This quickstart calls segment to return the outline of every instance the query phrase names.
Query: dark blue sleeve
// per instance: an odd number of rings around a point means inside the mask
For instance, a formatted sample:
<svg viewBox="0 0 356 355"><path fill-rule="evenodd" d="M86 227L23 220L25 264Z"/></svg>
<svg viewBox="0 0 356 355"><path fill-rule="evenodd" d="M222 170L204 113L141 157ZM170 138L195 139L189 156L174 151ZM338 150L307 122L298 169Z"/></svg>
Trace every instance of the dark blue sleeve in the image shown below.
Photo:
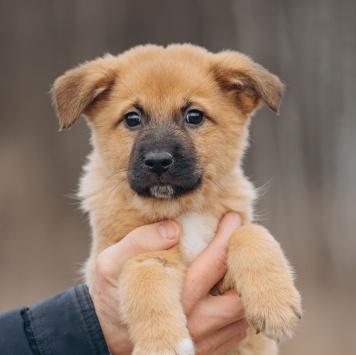
<svg viewBox="0 0 356 355"><path fill-rule="evenodd" d="M23 308L20 308L4 313L0 315L0 355L10 355L16 354L31 355L33 354L29 346L27 338L25 334L24 329L23 319L21 315L21 311L26 310Z"/></svg>
<svg viewBox="0 0 356 355"><path fill-rule="evenodd" d="M0 315L0 355L6 355L21 354L25 355L29 354L42 355L69 355L73 354L78 355L110 355L103 335L91 300L86 285L81 285L70 289L62 293L40 302L27 309L28 308L19 309Z"/></svg>

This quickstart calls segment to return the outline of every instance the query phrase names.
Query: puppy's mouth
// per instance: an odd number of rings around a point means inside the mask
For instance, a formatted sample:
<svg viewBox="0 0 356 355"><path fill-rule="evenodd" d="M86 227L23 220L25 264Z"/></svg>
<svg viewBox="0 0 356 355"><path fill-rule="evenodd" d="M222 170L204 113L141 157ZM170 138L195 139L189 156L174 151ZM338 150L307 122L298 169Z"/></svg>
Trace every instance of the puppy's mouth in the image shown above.
<svg viewBox="0 0 356 355"><path fill-rule="evenodd" d="M174 195L174 191L173 187L169 185L159 186L155 185L157 186L151 186L149 190L151 195L154 197L163 199L172 197Z"/></svg>
<svg viewBox="0 0 356 355"><path fill-rule="evenodd" d="M149 197L159 199L166 199L177 198L182 196L193 192L201 186L202 182L202 178L200 177L191 182L183 185L179 184L154 184L143 186L130 186L138 195L142 197Z"/></svg>

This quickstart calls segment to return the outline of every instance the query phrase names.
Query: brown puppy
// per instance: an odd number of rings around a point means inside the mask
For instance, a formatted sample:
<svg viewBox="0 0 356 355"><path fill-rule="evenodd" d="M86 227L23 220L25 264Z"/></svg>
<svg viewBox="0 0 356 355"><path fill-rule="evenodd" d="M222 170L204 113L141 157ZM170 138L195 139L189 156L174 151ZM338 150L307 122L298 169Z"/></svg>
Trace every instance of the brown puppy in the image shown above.
<svg viewBox="0 0 356 355"><path fill-rule="evenodd" d="M85 269L87 283L90 283L96 258L101 251L117 242L135 228L150 223L168 219L177 219L183 227L183 235L179 246L170 250L143 254L126 263L120 278L121 319L127 324L134 346L134 354L194 354L194 347L186 326L186 319L180 304L180 296L185 270L213 238L218 222L226 211L236 211L242 216L243 226L231 236L228 247L228 273L219 285L220 293L234 287L241 295L244 304L246 318L253 328L247 339L229 354L277 354L277 349L274 340L291 337L301 313L300 295L293 285L293 274L279 245L265 228L252 223L255 190L241 170L241 160L248 143L248 128L251 116L263 100L273 111L278 112L283 86L278 78L240 53L228 51L214 54L194 45L171 45L166 48L151 45L134 48L116 57L108 55L74 68L56 80L53 89L53 96L62 129L71 127L81 114L85 116L92 130L93 151L90 155L80 187L83 208L89 213L93 234L92 250Z"/></svg>

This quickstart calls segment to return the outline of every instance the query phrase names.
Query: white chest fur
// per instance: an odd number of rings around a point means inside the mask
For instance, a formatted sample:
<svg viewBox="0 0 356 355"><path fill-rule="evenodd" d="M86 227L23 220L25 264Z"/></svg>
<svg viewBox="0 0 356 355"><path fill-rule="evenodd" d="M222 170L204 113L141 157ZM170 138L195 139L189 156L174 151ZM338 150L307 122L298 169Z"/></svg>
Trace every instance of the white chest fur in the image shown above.
<svg viewBox="0 0 356 355"><path fill-rule="evenodd" d="M208 245L212 240L216 231L218 223L218 219L213 217L209 215L203 215L196 212L189 212L185 213L177 218L183 229L183 234L180 241L180 247L183 258L186 264L190 265L194 260Z"/></svg>

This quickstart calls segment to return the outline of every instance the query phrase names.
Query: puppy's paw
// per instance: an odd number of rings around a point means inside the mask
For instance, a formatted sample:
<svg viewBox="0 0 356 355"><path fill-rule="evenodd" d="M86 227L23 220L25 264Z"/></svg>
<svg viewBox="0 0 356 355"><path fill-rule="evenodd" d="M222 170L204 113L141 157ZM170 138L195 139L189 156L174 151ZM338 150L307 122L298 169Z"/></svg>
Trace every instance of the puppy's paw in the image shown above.
<svg viewBox="0 0 356 355"><path fill-rule="evenodd" d="M191 338L184 338L179 344L177 349L176 350L176 354L179 355L194 355L195 353L194 344Z"/></svg>
<svg viewBox="0 0 356 355"><path fill-rule="evenodd" d="M242 298L244 302L246 319L254 328L257 334L261 332L278 342L292 337L295 329L302 315L301 302L301 298L299 293L296 289L293 284L287 285L277 285L274 281L272 284L263 287L255 286L255 289L250 292L246 291Z"/></svg>
<svg viewBox="0 0 356 355"><path fill-rule="evenodd" d="M280 246L269 232L263 227L255 224L241 226L229 240L228 263L229 275L233 285L243 299L246 320L255 328L256 333L263 332L269 337L278 341L292 337L295 328L301 316L301 298L293 283L293 272Z"/></svg>
<svg viewBox="0 0 356 355"><path fill-rule="evenodd" d="M132 354L135 355L195 355L194 345L193 341L189 338L185 338L173 347L174 345L167 342L161 341L156 341L155 344L148 342L145 344L138 344L135 346Z"/></svg>

